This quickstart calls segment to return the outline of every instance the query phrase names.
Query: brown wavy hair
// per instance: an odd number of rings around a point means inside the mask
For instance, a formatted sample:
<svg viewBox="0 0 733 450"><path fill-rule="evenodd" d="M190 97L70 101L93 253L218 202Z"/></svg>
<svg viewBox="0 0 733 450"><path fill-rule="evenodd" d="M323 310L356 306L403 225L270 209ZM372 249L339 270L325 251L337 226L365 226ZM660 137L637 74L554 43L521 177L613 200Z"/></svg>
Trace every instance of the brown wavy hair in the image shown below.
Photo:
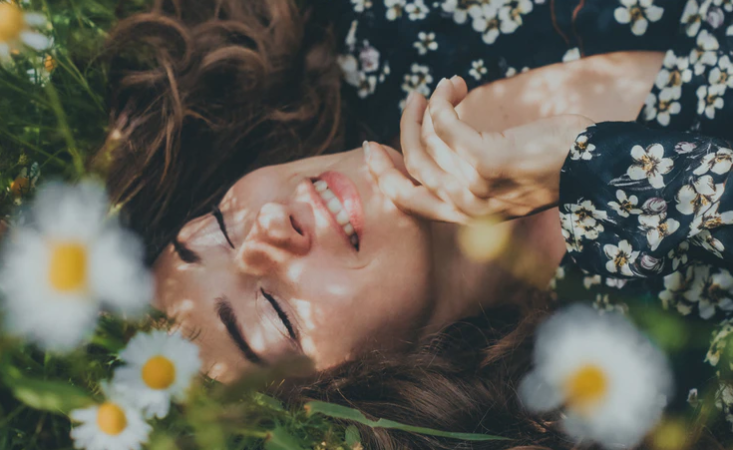
<svg viewBox="0 0 733 450"><path fill-rule="evenodd" d="M145 238L150 259L175 235L182 223L207 211L235 181L254 168L340 149L342 133L340 79L333 34L319 8L301 8L292 0L156 0L151 12L134 15L120 22L109 38L111 113L109 139L92 163L108 175L108 189L113 200L124 205L123 212L128 224Z"/></svg>
<svg viewBox="0 0 733 450"><path fill-rule="evenodd" d="M150 260L171 240L186 221L208 211L238 178L255 168L344 148L345 106L342 101L334 35L323 12L330 9L326 0L321 8L299 5L293 0L156 0L151 11L122 20L109 38L111 113L109 138L91 164L107 173L108 187L113 200L121 204L123 217L146 241ZM518 307L488 311L484 315L456 323L436 335L426 337L409 353L373 352L276 393L294 403L317 399L355 407L372 417L382 417L413 425L449 431L490 433L512 438L508 441L468 442L358 425L365 448L378 450L469 449L576 449L557 429L555 416L540 418L527 415L516 398L515 386L529 367L534 327L548 313L546 300L525 309ZM516 290L512 296L531 298L526 290ZM722 448L705 444L699 448Z"/></svg>

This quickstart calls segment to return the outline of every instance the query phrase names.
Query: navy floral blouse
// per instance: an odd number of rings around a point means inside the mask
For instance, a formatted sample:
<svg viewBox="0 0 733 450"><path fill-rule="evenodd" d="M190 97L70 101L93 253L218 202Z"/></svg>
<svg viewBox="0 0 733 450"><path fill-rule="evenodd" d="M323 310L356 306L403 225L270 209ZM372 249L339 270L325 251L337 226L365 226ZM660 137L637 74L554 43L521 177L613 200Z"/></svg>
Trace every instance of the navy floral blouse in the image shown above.
<svg viewBox="0 0 733 450"><path fill-rule="evenodd" d="M403 102L414 89L427 97L440 79L458 74L465 78L471 88L536 67L612 51L649 50L666 52L663 64L636 122L607 122L594 125L579 135L562 170L559 208L567 253L552 285L560 301L589 300L601 311L618 310L628 314L672 355L678 391L671 408L693 411L707 398L728 422L727 431L733 428L733 229L733 191L726 189L733 162L733 0L340 0L335 6L335 24L344 41L339 61L344 72L345 90L372 131L384 141L397 135Z"/></svg>

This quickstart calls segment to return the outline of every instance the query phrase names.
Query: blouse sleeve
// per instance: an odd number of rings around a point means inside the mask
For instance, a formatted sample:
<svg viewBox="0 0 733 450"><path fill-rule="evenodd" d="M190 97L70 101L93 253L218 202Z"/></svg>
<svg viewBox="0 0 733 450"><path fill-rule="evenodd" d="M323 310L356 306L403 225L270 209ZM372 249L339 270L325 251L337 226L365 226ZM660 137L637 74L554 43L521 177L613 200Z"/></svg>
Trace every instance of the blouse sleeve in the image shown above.
<svg viewBox="0 0 733 450"><path fill-rule="evenodd" d="M680 247L698 247L724 262L731 261L733 246L733 188L726 189L733 161L733 153L727 141L699 134L653 129L638 123L606 122L592 126L579 135L562 169L560 191L560 214L569 256L583 269L591 273L621 277L645 277L653 274L668 273L676 268L675 255Z"/></svg>
<svg viewBox="0 0 733 450"><path fill-rule="evenodd" d="M733 160L733 152L728 141L733 140L733 61L733 8L722 8L710 1L687 0L676 35L672 40L652 89L636 122L605 122L591 127L579 135L567 159L561 174L560 199L561 221L569 255L582 269L595 274L623 277L645 277L675 270L688 249L727 266L733 265L733 198L727 183Z"/></svg>

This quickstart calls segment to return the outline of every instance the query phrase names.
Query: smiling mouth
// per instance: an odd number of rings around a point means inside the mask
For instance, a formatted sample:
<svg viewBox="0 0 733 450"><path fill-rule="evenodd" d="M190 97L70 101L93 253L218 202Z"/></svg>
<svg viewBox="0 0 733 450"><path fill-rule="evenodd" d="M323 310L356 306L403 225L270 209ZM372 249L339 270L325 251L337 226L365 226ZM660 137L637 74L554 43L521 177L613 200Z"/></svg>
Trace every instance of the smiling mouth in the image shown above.
<svg viewBox="0 0 733 450"><path fill-rule="evenodd" d="M326 205L330 213L344 232L355 249L359 250L359 239L354 227L350 222L348 213L338 198L331 190L326 182L320 179L315 179L311 181L316 191Z"/></svg>

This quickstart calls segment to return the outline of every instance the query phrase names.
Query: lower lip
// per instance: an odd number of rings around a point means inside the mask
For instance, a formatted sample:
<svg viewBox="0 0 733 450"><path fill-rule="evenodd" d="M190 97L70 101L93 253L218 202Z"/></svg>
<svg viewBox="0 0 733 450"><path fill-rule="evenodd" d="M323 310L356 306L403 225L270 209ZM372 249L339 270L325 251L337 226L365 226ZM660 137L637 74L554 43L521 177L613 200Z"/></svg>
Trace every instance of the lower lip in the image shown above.
<svg viewBox="0 0 733 450"><path fill-rule="evenodd" d="M326 182L329 188L339 200L347 213L350 223L354 227L357 237L361 244L363 233L364 216L362 204L359 193L354 183L346 176L338 172L330 171L317 176L318 178Z"/></svg>

